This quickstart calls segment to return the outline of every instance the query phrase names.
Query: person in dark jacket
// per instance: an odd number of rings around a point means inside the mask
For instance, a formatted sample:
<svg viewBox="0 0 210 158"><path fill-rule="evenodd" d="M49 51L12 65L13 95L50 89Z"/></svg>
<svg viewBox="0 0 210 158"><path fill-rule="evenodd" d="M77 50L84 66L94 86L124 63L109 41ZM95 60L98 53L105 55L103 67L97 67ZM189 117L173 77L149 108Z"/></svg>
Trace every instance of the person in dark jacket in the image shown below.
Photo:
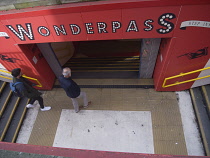
<svg viewBox="0 0 210 158"><path fill-rule="evenodd" d="M36 85L30 82L30 81L23 77L22 78L22 73L20 68L16 68L11 71L11 73L13 77L13 83L20 82L24 83L22 84L18 84L16 85L16 89L24 96L30 99L29 104L25 107L29 108L33 108L34 106L33 104L37 99L40 105L41 111L47 111L51 109L51 107L47 106L49 107L44 106L43 102L43 98L41 97L41 94L43 94L36 89L32 87Z"/></svg>
<svg viewBox="0 0 210 158"><path fill-rule="evenodd" d="M84 103L84 108L87 108L90 103L91 105L91 102L88 102L88 100L85 92L81 92L80 88L77 84L77 83L72 80L71 75L71 69L69 68L64 68L63 71L62 75L59 77L59 81L61 86L65 91L68 97L70 97L73 103L74 108L76 113L80 112L79 111L79 107L78 103L77 98L81 98L82 96Z"/></svg>

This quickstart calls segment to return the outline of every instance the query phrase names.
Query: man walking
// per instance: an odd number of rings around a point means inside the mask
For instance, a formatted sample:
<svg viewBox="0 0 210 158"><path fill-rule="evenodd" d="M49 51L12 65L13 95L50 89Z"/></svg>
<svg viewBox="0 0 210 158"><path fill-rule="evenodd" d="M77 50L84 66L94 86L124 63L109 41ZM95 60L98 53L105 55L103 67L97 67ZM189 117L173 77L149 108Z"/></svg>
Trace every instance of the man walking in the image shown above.
<svg viewBox="0 0 210 158"><path fill-rule="evenodd" d="M22 78L22 73L20 68L15 68L17 69L13 69L11 73L13 77L13 83L20 82L22 83L16 85L15 87L19 93L20 93L24 96L30 99L29 104L25 107L29 108L33 108L34 106L33 104L37 99L40 105L41 111L47 111L51 109L51 107L45 107L43 103L43 98L41 96L42 93L40 92L36 89L32 87L32 86L36 85L30 82L30 81L23 77Z"/></svg>
<svg viewBox="0 0 210 158"><path fill-rule="evenodd" d="M65 91L67 95L68 96L70 97L73 103L74 108L76 113L78 113L80 111L78 103L77 98L81 98L82 96L84 103L84 108L87 108L90 103L91 105L91 102L88 102L87 97L85 92L81 92L80 88L71 78L71 69L69 68L64 68L63 71L62 75L59 77L59 81L61 85L61 86Z"/></svg>

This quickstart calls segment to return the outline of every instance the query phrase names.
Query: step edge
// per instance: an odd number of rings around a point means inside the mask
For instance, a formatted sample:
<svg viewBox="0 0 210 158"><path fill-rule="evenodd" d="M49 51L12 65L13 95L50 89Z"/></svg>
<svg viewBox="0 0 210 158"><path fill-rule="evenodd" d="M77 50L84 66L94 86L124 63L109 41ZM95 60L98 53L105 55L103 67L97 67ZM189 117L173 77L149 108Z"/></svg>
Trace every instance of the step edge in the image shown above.
<svg viewBox="0 0 210 158"><path fill-rule="evenodd" d="M0 110L0 118L4 112L5 109L8 103L10 98L11 98L12 94L12 93L11 89L10 91L4 103L4 104Z"/></svg>
<svg viewBox="0 0 210 158"><path fill-rule="evenodd" d="M9 126L11 122L12 118L13 117L19 103L20 99L19 97L18 97L13 108L7 121L6 126L5 126L3 131L0 137L0 141L2 141L4 138Z"/></svg>
<svg viewBox="0 0 210 158"><path fill-rule="evenodd" d="M206 106L208 111L209 117L210 115L210 96L208 96L206 89L205 85L204 87L203 85L202 88L203 95L207 105Z"/></svg>
<svg viewBox="0 0 210 158"><path fill-rule="evenodd" d="M196 107L198 106L196 102L195 95L193 89L190 89L190 92L193 105L195 112L196 117L198 122L198 124L201 134L202 140L207 157L208 156L210 156L210 149L208 145L207 139L206 138L206 134L205 134L203 125L200 117L198 108Z"/></svg>
<svg viewBox="0 0 210 158"><path fill-rule="evenodd" d="M21 128L21 126L24 120L25 114L26 116L27 108L25 107L21 117L20 119L17 127L13 137L12 139L12 143L15 143L18 136L18 134ZM30 99L28 99L27 104L29 103Z"/></svg>
<svg viewBox="0 0 210 158"><path fill-rule="evenodd" d="M134 70L102 70L104 71L98 70L85 70L87 71L81 70L72 70L72 72L117 72L115 71L119 72L124 71L128 71L129 72L134 71L138 72L139 70L140 69L136 70L138 69Z"/></svg>
<svg viewBox="0 0 210 158"><path fill-rule="evenodd" d="M1 94L7 83L8 82L3 82L3 83L0 89L0 94Z"/></svg>

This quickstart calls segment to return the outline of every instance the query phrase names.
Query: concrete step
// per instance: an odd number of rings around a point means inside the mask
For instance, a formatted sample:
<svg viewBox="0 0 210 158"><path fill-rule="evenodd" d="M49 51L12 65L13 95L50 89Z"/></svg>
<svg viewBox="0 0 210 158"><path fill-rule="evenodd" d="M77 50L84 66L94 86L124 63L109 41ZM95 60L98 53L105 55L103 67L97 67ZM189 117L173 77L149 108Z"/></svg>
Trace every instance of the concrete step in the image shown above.
<svg viewBox="0 0 210 158"><path fill-rule="evenodd" d="M18 135L18 133L21 127L21 125L24 119L25 115L27 111L27 110L26 106L29 100L28 98L24 97L22 98L21 98L15 111L9 125L6 133L5 134L3 141L6 142L10 142L14 143L15 142Z"/></svg>
<svg viewBox="0 0 210 158"><path fill-rule="evenodd" d="M0 141L13 142L15 142L16 139L22 123L25 115L26 113L26 108L25 108L28 101L28 99L24 97L23 98L19 98L15 96L12 92L8 83L1 81L0 82L0 126Z"/></svg>
<svg viewBox="0 0 210 158"><path fill-rule="evenodd" d="M207 111L210 118L210 85L204 85L206 86L202 86L202 90L206 105Z"/></svg>
<svg viewBox="0 0 210 158"><path fill-rule="evenodd" d="M5 109L1 116L0 125L0 141L2 141L3 140L8 128L12 118L17 107L18 106L19 98L16 97L12 94L10 98L7 102Z"/></svg>
<svg viewBox="0 0 210 158"><path fill-rule="evenodd" d="M190 91L195 112L197 118L198 124L201 134L201 135L206 153L207 156L210 156L210 121L207 110L206 106L206 102L204 97L202 91L201 87L195 87L197 88L190 89Z"/></svg>
<svg viewBox="0 0 210 158"><path fill-rule="evenodd" d="M108 77L112 76L112 78L118 78L116 77L120 76L123 78L125 78L123 76L125 76L129 78L134 78L132 77L131 76L135 76L137 77L139 69L139 64L140 60L139 56L132 56L128 57L102 57L98 58L94 57L78 58L72 58L63 66L66 67L70 67L74 73L74 76L82 76L86 78L88 77L89 78L95 76L101 77L103 76L105 77L110 76ZM134 71L138 72L134 74ZM78 74L77 72L83 72ZM129 75L130 74L130 77L128 77ZM122 74L126 73L125 74L125 75Z"/></svg>
<svg viewBox="0 0 210 158"><path fill-rule="evenodd" d="M1 94L6 84L6 82L2 81L0 81L0 94Z"/></svg>
<svg viewBox="0 0 210 158"><path fill-rule="evenodd" d="M0 118L2 116L5 109L9 101L12 94L12 91L10 90L9 83L6 83L5 81L4 86L2 89L0 97Z"/></svg>

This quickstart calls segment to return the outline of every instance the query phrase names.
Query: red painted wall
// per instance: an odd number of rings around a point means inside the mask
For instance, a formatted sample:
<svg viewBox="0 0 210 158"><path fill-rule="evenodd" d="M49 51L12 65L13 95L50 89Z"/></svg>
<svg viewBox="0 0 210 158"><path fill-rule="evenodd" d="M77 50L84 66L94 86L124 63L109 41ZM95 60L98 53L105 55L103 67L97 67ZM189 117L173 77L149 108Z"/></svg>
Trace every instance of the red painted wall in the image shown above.
<svg viewBox="0 0 210 158"><path fill-rule="evenodd" d="M47 63L45 59L40 56L41 55L39 49L33 49L35 50L30 49L29 45L25 44L26 45L19 45L15 44L15 41L11 38L5 40L5 37L0 37L0 41L1 47L0 51L1 59L1 63L9 72L13 69L18 67L22 69L23 73L28 76L31 77L35 78L39 80L43 86L41 89L51 89L54 82L55 76ZM33 63L33 59L34 55L37 59L37 64ZM0 25L1 32L4 32L4 29L2 25ZM32 82L36 83L37 82L32 80Z"/></svg>
<svg viewBox="0 0 210 158"><path fill-rule="evenodd" d="M157 65L156 70L154 76L155 80L156 90L164 91L167 90L182 90L190 88L192 86L193 82L182 84L168 88L162 88L162 85L164 78L180 74L181 73L187 72L203 68L206 64L210 57L210 53L197 58L193 58L191 59L186 56L178 57L187 53L193 53L200 49L207 48L207 51L210 47L210 39L209 41L210 33L210 28L200 27L186 27L184 30L180 29L180 26L183 21L195 20L204 21L208 21L210 18L210 5L204 5L206 6L199 5L194 6L182 6L174 34L172 39L164 40L161 45L160 53L157 61ZM190 75L176 79L171 80L171 82L167 82L167 84L173 83L176 81L182 81L198 77L199 73L195 73ZM160 57L162 53L163 60L161 63Z"/></svg>
<svg viewBox="0 0 210 158"><path fill-rule="evenodd" d="M0 22L1 20L0 32L6 32L10 38L0 37L1 47L0 54L6 54L10 58L16 57L22 60L17 60L15 64L2 59L1 62L8 70L23 65L31 68L32 74L28 72L31 76L39 79L44 86L43 88L48 89L52 86L54 76L44 58L40 59L39 63L35 64L32 60L33 56L31 52L23 45L19 46L18 44L40 43L47 42L75 41L96 40L123 39L146 38L163 38L159 56L157 60L154 76L156 90L163 91L183 90L191 87L192 83L166 88L161 88L164 78L179 74L181 72L186 72L204 67L209 58L209 54L193 59L188 59L187 56L179 57L177 56L196 51L205 47L209 47L210 28L206 27L201 27L189 26L184 29L180 29L181 22L191 20L208 21L210 15L209 6L210 2L207 0L201 0L198 2L186 0L181 3L178 1L126 1L114 1L82 3L70 4L58 6L45 7L41 7L19 10L4 12L0 13ZM180 81L186 79L199 76L198 73L191 76L184 77L179 79Z"/></svg>
<svg viewBox="0 0 210 158"><path fill-rule="evenodd" d="M20 48L22 52L24 52L26 56L32 64L32 67L38 72L34 73L34 71L31 71L32 69L26 65L20 65L20 66L25 74L27 74L27 76L32 76L40 81L43 86L44 87L40 89L51 89L52 85L53 84L54 84L55 75L53 73L50 67L43 56L41 52L37 46L36 44L26 44L22 45L19 45ZM33 61L37 59L37 63L36 63ZM35 80L34 82L36 82Z"/></svg>

